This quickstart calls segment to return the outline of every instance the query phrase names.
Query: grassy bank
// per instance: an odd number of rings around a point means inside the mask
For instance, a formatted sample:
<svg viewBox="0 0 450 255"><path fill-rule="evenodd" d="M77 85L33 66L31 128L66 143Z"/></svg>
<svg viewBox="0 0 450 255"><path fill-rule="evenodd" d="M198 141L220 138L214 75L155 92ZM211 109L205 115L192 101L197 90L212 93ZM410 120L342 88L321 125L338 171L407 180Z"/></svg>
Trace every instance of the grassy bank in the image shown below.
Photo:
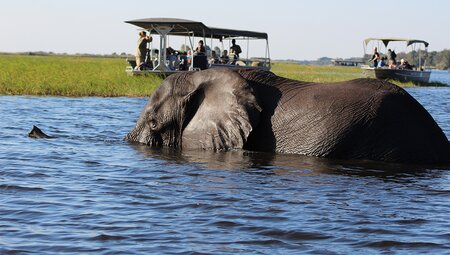
<svg viewBox="0 0 450 255"><path fill-rule="evenodd" d="M69 96L149 96L161 82L161 78L157 76L150 76L130 77L126 75L125 70L126 63L124 59L116 58L96 58L69 56L35 56L13 55L0 55L0 95L46 95ZM316 82L335 82L364 77L359 67L317 66L312 66L284 63L274 63L271 71L280 76L297 80ZM404 86L415 86L411 83L393 82L399 85Z"/></svg>
<svg viewBox="0 0 450 255"><path fill-rule="evenodd" d="M274 62L271 71L280 76L296 80L306 81L313 82L335 82L349 80L364 77L360 68L361 67L353 67L331 66L314 66L302 65L286 63L280 63Z"/></svg>
<svg viewBox="0 0 450 255"><path fill-rule="evenodd" d="M150 95L155 88L160 84L161 80L159 77L128 77L124 71L126 63L124 59L106 58L93 58L66 56L62 57L58 56L30 56L8 55L0 55L0 94L7 95L47 95L70 96L145 96Z"/></svg>

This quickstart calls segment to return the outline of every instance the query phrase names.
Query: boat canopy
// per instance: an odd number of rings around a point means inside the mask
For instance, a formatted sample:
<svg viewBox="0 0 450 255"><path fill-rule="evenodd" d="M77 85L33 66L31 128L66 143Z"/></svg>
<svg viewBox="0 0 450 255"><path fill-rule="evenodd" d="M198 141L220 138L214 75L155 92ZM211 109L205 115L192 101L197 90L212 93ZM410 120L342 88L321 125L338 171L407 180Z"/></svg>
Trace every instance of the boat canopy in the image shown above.
<svg viewBox="0 0 450 255"><path fill-rule="evenodd" d="M428 47L429 43L425 41L421 40L414 39L396 38L368 38L364 40L365 45L367 46L367 44L371 41L382 41L386 48L390 42L395 41L400 41L406 42L406 45L409 46L416 43L422 43L426 46L424 47Z"/></svg>
<svg viewBox="0 0 450 255"><path fill-rule="evenodd" d="M183 35L192 34L203 37L219 39L225 38L238 37L245 37L259 39L267 39L268 37L267 33L258 32L252 31L229 29L210 27L208 27L201 22L189 20L182 19L168 18L147 18L145 19L141 19L126 21L125 22L135 25L149 31L153 34L158 34L156 27L167 26L172 28L169 34L174 35Z"/></svg>

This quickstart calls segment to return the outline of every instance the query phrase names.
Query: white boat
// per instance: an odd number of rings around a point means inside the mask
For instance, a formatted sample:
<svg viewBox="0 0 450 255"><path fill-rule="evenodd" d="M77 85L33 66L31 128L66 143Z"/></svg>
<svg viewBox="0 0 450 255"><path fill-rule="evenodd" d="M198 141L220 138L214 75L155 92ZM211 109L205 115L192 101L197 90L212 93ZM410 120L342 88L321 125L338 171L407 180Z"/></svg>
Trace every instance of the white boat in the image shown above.
<svg viewBox="0 0 450 255"><path fill-rule="evenodd" d="M384 48L384 52L387 52L388 46L391 42L402 42L406 43L406 47L417 45L420 45L418 50L419 54L419 66L411 69L407 69L389 68L388 66L382 67L371 67L368 65L363 65L362 67L363 73L369 76L374 76L379 79L390 79L397 80L403 82L426 83L428 82L430 77L431 71L427 70L423 70L422 66L420 66L421 62L421 52L420 46L424 44L426 52L429 43L422 40L411 39L395 38L368 38L364 40L364 51L366 55L366 46L371 42L382 42Z"/></svg>
<svg viewBox="0 0 450 255"><path fill-rule="evenodd" d="M217 67L240 68L249 68L269 70L271 66L268 39L267 33L251 31L209 27L200 22L191 20L168 18L149 18L126 21L126 22L137 26L153 36L153 40L149 44L149 49L146 58L145 64L140 67L136 67L136 60L128 60L129 65L125 71L130 75L136 75L153 73L167 76L174 73L200 70ZM220 46L221 51L226 50L224 43L226 41L230 42L233 38L239 42L246 42L247 53L241 53L240 56L245 56L237 59L226 60L218 58L216 62L213 56L212 48ZM265 40L265 51L261 57L249 57L248 53L250 42L256 40ZM175 50L168 52L169 44L169 36L184 37L187 44L190 50ZM207 50L206 54L200 55L192 54L198 39L204 40ZM153 43L159 40L159 48L153 48Z"/></svg>

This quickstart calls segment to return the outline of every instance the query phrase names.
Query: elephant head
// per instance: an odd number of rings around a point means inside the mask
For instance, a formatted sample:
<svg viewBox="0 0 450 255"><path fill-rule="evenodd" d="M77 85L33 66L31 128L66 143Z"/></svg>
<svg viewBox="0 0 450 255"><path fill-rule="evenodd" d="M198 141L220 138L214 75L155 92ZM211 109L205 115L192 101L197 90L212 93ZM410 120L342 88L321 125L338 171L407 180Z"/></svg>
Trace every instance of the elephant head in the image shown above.
<svg viewBox="0 0 450 255"><path fill-rule="evenodd" d="M261 109L248 82L237 73L228 69L216 69L197 72L189 72L172 75L165 79L159 88L154 92L136 124L135 128L124 138L128 141L141 143L153 146L160 146L224 150L243 147L251 131L258 123Z"/></svg>

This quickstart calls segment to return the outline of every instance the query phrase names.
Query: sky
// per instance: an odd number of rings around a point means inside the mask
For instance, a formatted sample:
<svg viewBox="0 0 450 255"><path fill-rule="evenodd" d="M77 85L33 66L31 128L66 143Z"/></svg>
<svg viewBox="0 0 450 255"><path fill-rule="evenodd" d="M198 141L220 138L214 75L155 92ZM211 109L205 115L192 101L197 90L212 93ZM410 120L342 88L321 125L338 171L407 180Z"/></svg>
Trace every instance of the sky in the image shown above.
<svg viewBox="0 0 450 255"><path fill-rule="evenodd" d="M450 48L450 1L438 0L380 0L376 1L354 0L311 0L307 1L297 0L258 1L254 0L200 1L192 1L108 0L0 0L0 52L51 51L57 53L92 53L96 54L127 53L134 53L137 39L138 28L123 21L135 19L166 17L194 20L202 22L208 26L264 32L269 34L270 55L272 59L314 60L325 56L335 58L359 57L363 55L363 39L369 37L402 37L426 40L430 43L429 51L438 51ZM264 56L264 51L259 44L254 48L250 45L252 53ZM171 47L178 48L178 44Z"/></svg>

